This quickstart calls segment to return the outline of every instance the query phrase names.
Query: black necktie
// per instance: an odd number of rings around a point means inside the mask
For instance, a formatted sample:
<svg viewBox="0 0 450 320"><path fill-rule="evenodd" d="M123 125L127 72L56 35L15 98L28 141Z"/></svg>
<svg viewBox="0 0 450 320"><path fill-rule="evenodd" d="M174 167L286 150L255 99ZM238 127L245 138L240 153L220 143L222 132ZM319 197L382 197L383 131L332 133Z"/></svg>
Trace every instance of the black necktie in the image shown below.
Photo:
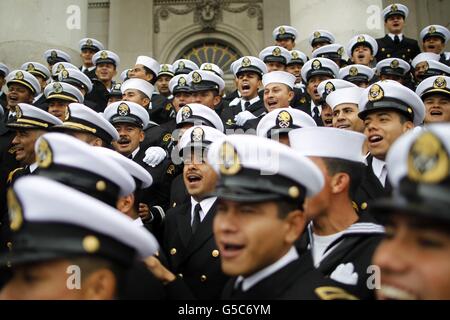
<svg viewBox="0 0 450 320"><path fill-rule="evenodd" d="M197 230L199 225L200 225L201 220L200 219L200 215L201 207L199 203L197 203L194 209L194 217L193 222L191 227L192 229L192 234L195 234L196 230Z"/></svg>
<svg viewBox="0 0 450 320"><path fill-rule="evenodd" d="M313 119L317 122L320 118L321 120L319 108L316 105L313 109Z"/></svg>
<svg viewBox="0 0 450 320"><path fill-rule="evenodd" d="M398 35L395 35L394 39L394 43L397 45L400 43L400 39Z"/></svg>
<svg viewBox="0 0 450 320"><path fill-rule="evenodd" d="M238 283L238 284L233 287L232 293L232 297L234 297L242 295L243 291L243 280Z"/></svg>
<svg viewBox="0 0 450 320"><path fill-rule="evenodd" d="M390 177L386 176L385 184L384 188L387 194L390 195L392 194L392 186L389 180L389 178Z"/></svg>
<svg viewBox="0 0 450 320"><path fill-rule="evenodd" d="M250 102L248 101L247 100L244 104L245 111L246 109L247 111L250 105Z"/></svg>

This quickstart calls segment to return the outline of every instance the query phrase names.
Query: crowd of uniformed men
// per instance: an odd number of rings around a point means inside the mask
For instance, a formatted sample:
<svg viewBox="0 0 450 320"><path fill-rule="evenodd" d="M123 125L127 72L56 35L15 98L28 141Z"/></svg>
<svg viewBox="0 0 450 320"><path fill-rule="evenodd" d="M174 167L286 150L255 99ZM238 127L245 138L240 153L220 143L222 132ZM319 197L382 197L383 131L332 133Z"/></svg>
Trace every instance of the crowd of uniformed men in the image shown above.
<svg viewBox="0 0 450 320"><path fill-rule="evenodd" d="M366 34L355 35L345 47L336 43L332 32L317 29L310 37L312 55L294 49L298 31L289 26L278 26L273 33L275 43L254 56L241 57L231 65L237 90L225 95L224 71L212 62L199 65L183 59L165 65L148 56L138 56L135 65L121 74L122 84L113 81L120 67L120 57L93 38L80 40L82 67L72 66L69 54L53 48L43 54L47 64L30 61L13 70L0 62L0 110L0 299L375 299L450 299L450 53L444 51L450 31L441 25L426 26L420 34L420 42L402 35L409 8L394 3L383 10L387 35L377 40ZM81 285L73 289L67 280L72 266L80 267Z"/></svg>

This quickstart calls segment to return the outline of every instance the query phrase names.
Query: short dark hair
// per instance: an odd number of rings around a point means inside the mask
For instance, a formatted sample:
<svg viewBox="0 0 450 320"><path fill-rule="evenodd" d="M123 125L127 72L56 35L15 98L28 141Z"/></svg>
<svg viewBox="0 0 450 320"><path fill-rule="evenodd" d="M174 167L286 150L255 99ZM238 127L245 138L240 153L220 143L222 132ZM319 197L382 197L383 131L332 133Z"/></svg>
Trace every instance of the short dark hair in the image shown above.
<svg viewBox="0 0 450 320"><path fill-rule="evenodd" d="M364 172L365 164L347 160L332 158L321 158L323 161L328 171L329 175L334 175L339 173L343 173L347 174L350 178L349 191L349 197L352 199L362 181L363 174Z"/></svg>
<svg viewBox="0 0 450 320"><path fill-rule="evenodd" d="M290 201L285 200L281 200L276 202L278 210L278 216L281 220L282 219L286 218L289 213L296 210L303 210L303 203L300 205L297 203Z"/></svg>
<svg viewBox="0 0 450 320"><path fill-rule="evenodd" d="M157 76L152 70L145 66L143 66L144 70L146 75L150 75L149 74L153 75L153 76L152 80L148 81L153 85L155 85L155 84L157 80Z"/></svg>

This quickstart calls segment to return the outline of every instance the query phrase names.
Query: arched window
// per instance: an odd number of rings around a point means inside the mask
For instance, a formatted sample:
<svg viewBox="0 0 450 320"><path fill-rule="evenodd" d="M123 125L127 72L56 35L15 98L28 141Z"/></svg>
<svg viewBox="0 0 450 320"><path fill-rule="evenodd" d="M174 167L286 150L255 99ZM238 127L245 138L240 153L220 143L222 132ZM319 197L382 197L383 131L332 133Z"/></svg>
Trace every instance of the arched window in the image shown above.
<svg viewBox="0 0 450 320"><path fill-rule="evenodd" d="M237 50L228 45L221 43L210 41L204 41L206 42L197 43L191 47L181 54L179 58L187 59L193 61L199 66L204 63L213 63L219 66L223 70L225 74L231 74L230 70L230 65L235 61L240 58L241 55L237 52Z"/></svg>

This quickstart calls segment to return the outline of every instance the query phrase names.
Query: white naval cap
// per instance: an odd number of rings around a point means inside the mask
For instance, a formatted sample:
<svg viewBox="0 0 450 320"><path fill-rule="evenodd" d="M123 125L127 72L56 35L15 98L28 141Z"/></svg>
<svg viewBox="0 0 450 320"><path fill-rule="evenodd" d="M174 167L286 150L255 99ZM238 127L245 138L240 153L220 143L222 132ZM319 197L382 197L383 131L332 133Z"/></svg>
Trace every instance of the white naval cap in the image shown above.
<svg viewBox="0 0 450 320"><path fill-rule="evenodd" d="M335 44L331 44L323 46L318 48L312 52L312 58L326 58L334 60L335 59L342 59L343 55L345 51L344 47L342 45L334 43Z"/></svg>
<svg viewBox="0 0 450 320"><path fill-rule="evenodd" d="M356 85L348 81L340 79L330 79L328 80L323 81L317 86L317 91L321 97L325 100L329 94L338 90L340 90L346 88L353 88L357 87Z"/></svg>
<svg viewBox="0 0 450 320"><path fill-rule="evenodd" d="M71 58L69 54L61 50L55 49L50 49L46 51L45 51L43 56L46 61L50 64L52 65L58 62L71 62Z"/></svg>
<svg viewBox="0 0 450 320"><path fill-rule="evenodd" d="M11 121L5 125L10 128L25 129L37 129L48 130L52 127L56 125L61 125L62 121L49 113L35 106L23 103L19 103L15 108L15 118Z"/></svg>
<svg viewBox="0 0 450 320"><path fill-rule="evenodd" d="M62 82L52 82L46 86L44 90L44 94L47 100L53 99L57 99L61 100L74 102L79 103L83 103L84 97L82 93L79 89L72 85L68 83Z"/></svg>
<svg viewBox="0 0 450 320"><path fill-rule="evenodd" d="M431 37L437 37L441 38L444 42L446 44L450 38L450 33L449 29L443 26L439 25L430 25L422 30L420 34L420 38L421 38L423 42L428 38Z"/></svg>
<svg viewBox="0 0 450 320"><path fill-rule="evenodd" d="M434 76L426 79L422 81L419 85L416 90L416 94L422 98L422 101L428 94L439 93L450 96L450 77L446 76Z"/></svg>
<svg viewBox="0 0 450 320"><path fill-rule="evenodd" d="M292 130L289 134L291 148L303 156L314 157L332 158L366 164L365 157L363 153L363 146L366 139L365 135L353 131L324 127L311 127Z"/></svg>
<svg viewBox="0 0 450 320"><path fill-rule="evenodd" d="M190 60L184 59L181 59L177 60L172 64L174 68L175 72L175 75L184 74L188 74L193 71L199 69L199 67L197 64Z"/></svg>
<svg viewBox="0 0 450 320"><path fill-rule="evenodd" d="M212 127L224 133L224 126L222 120L214 110L205 106L201 104L195 103L190 103L181 108L177 113L176 118L177 128L186 123L191 123L195 125L199 125L208 126Z"/></svg>
<svg viewBox="0 0 450 320"><path fill-rule="evenodd" d="M425 76L436 76L441 75L450 76L450 66L447 65L438 61L433 60L424 61L426 62L426 64L424 68L425 72Z"/></svg>
<svg viewBox="0 0 450 320"><path fill-rule="evenodd" d="M279 134L286 133L294 129L306 127L315 127L316 123L313 118L306 113L302 111L292 108L282 108L271 111L262 118L257 127L256 131L258 136L267 138L271 138L274 136L279 136Z"/></svg>
<svg viewBox="0 0 450 320"><path fill-rule="evenodd" d="M212 143L219 140L224 138L225 134L218 130L212 127L206 126L199 126L197 125L190 128L184 132L178 144L178 148L180 151L180 156L183 157L184 152L188 149L195 149L200 150L208 148ZM193 153L186 152L185 156L191 154Z"/></svg>
<svg viewBox="0 0 450 320"><path fill-rule="evenodd" d="M449 180L450 125L441 123L425 126L423 130L412 130L404 134L396 140L389 150L386 159L389 180L394 188L394 192L392 198L378 200L372 207L377 215L401 213L449 224L450 220L449 209L450 203L448 195L450 189Z"/></svg>
<svg viewBox="0 0 450 320"><path fill-rule="evenodd" d="M79 48L81 51L87 49L93 50L95 52L106 49L105 48L104 45L99 41L95 39L91 38L84 38L79 41Z"/></svg>
<svg viewBox="0 0 450 320"><path fill-rule="evenodd" d="M383 13L382 13L385 20L385 21L391 16L396 15L400 15L404 17L405 19L408 17L409 13L409 9L405 5L396 3L398 4L393 4L386 7L383 11Z"/></svg>
<svg viewBox="0 0 450 320"><path fill-rule="evenodd" d="M302 205L305 198L313 196L320 192L324 184L324 178L318 167L309 159L300 155L294 150L273 140L253 135L231 135L211 144L208 153L208 162L220 176L215 192L218 197L240 202L254 202L284 199Z"/></svg>
<svg viewBox="0 0 450 320"><path fill-rule="evenodd" d="M48 68L44 65L40 63L36 62L27 62L23 64L22 65L20 69L21 69L30 73L35 76L40 76L46 80L50 79L51 78L51 74Z"/></svg>
<svg viewBox="0 0 450 320"><path fill-rule="evenodd" d="M416 68L417 65L422 62L427 62L431 60L435 61L439 61L440 59L440 55L434 53L428 52L424 52L419 54L413 59L411 64L413 68Z"/></svg>
<svg viewBox="0 0 450 320"><path fill-rule="evenodd" d="M260 52L259 57L260 59L266 63L273 62L278 62L282 64L287 65L290 61L291 57L290 52L286 49L280 46L270 46L265 48Z"/></svg>
<svg viewBox="0 0 450 320"><path fill-rule="evenodd" d="M121 166L134 178L136 185L136 189L144 189L149 187L152 185L153 181L152 175L140 165L134 161L113 150L107 148L99 147L93 148L93 152L107 157L115 161Z"/></svg>
<svg viewBox="0 0 450 320"><path fill-rule="evenodd" d="M335 39L334 35L330 32L326 30L315 30L311 35L309 39L309 42L311 46L315 45L317 43L321 43L325 42L331 44L335 43Z"/></svg>
<svg viewBox="0 0 450 320"><path fill-rule="evenodd" d="M294 89L295 81L296 83L296 78L293 74L283 71L272 71L274 72L270 72L263 75L262 82L264 87L274 83L279 83L287 85L289 88Z"/></svg>
<svg viewBox="0 0 450 320"><path fill-rule="evenodd" d="M120 74L120 78L122 82L124 82L129 79L129 72L133 69L126 69Z"/></svg>
<svg viewBox="0 0 450 320"><path fill-rule="evenodd" d="M119 101L111 104L106 107L103 114L106 120L113 124L120 123L129 123L139 127L143 129L147 127L150 121L148 112L145 108L138 104L133 102L125 101Z"/></svg>
<svg viewBox="0 0 450 320"><path fill-rule="evenodd" d="M333 61L329 59L325 58L314 58L305 63L302 69L301 74L303 80L308 82L310 78L317 75L321 75L328 76L332 78L336 78L339 72L339 68L337 64Z"/></svg>
<svg viewBox="0 0 450 320"><path fill-rule="evenodd" d="M28 88L35 96L41 93L41 87L39 81L30 73L26 71L20 70L14 70L7 75L5 79L7 87L8 85L15 83L20 84Z"/></svg>
<svg viewBox="0 0 450 320"><path fill-rule="evenodd" d="M58 76L58 80L61 82L67 83L72 85L78 88L79 87L83 87L87 93L91 92L93 88L93 85L91 79L85 74L79 70L77 69L66 69L59 72Z"/></svg>
<svg viewBox="0 0 450 320"><path fill-rule="evenodd" d="M217 65L212 63L203 63L200 67L199 69L202 70L214 72L217 75L222 78L224 77L224 73L222 69Z"/></svg>
<svg viewBox="0 0 450 320"><path fill-rule="evenodd" d="M0 76L6 77L10 72L9 67L5 64L0 62Z"/></svg>
<svg viewBox="0 0 450 320"><path fill-rule="evenodd" d="M347 50L346 52L348 56L348 57L352 57L354 49L358 46L361 45L367 46L367 47L371 48L373 57L374 56L376 56L378 52L378 44L376 40L371 36L366 34L361 34L354 36L349 42L347 46Z"/></svg>
<svg viewBox="0 0 450 320"><path fill-rule="evenodd" d="M294 27L283 25L285 26L280 26L275 28L272 33L274 41L275 40L280 40L291 39L295 40L298 36L298 32Z"/></svg>
<svg viewBox="0 0 450 320"><path fill-rule="evenodd" d="M13 266L26 263L46 261L59 258L86 256L90 257L94 256L107 259L125 267L130 267L136 259L143 259L156 253L159 247L158 242L150 232L136 225L132 219L115 209L85 194L52 180L37 176L28 176L15 183L8 195L8 203L14 239L35 239L35 241L14 241L15 245L10 259Z"/></svg>
<svg viewBox="0 0 450 320"><path fill-rule="evenodd" d="M108 144L119 139L119 135L116 129L100 114L85 105L78 103L71 103L66 110L65 118L63 124L54 127L54 131L67 130L90 133L102 139Z"/></svg>
<svg viewBox="0 0 450 320"><path fill-rule="evenodd" d="M68 69L79 70L76 66L70 63L66 62L58 62L52 66L52 75L56 77L60 74L59 73L63 71Z"/></svg>
<svg viewBox="0 0 450 320"><path fill-rule="evenodd" d="M117 163L105 156L101 156L93 151L94 147L80 140L65 134L53 132L42 135L35 144L36 161L39 169L38 174L58 181L106 202L114 207L119 196L125 196L131 194L135 189L135 183L131 175Z"/></svg>
<svg viewBox="0 0 450 320"><path fill-rule="evenodd" d="M122 83L121 88L122 94L124 94L127 90L131 89L140 91L150 99L151 99L154 91L154 86L150 83L149 82L142 79L136 78L131 78Z"/></svg>
<svg viewBox="0 0 450 320"><path fill-rule="evenodd" d="M163 75L167 75L168 76L173 77L175 72L174 67L170 64L161 64L159 68L158 75L158 77Z"/></svg>
<svg viewBox="0 0 450 320"><path fill-rule="evenodd" d="M231 73L236 74L237 61L239 60L237 60L233 61L230 65L230 68L229 69Z"/></svg>
<svg viewBox="0 0 450 320"><path fill-rule="evenodd" d="M359 105L364 89L359 87L352 87L340 89L329 94L326 98L326 103L334 110L338 106L342 104L352 104Z"/></svg>
<svg viewBox="0 0 450 320"><path fill-rule="evenodd" d="M406 177L413 181L420 183L437 183L448 178L449 174L448 159L448 155L450 152L450 124L434 124L425 126L423 130L411 130L400 137L391 147L386 157L386 161L388 172L388 177L393 187L395 188L399 187L400 181Z"/></svg>
<svg viewBox="0 0 450 320"><path fill-rule="evenodd" d="M254 72L260 75L261 77L268 72L266 64L260 59L256 57L250 56L244 56L239 59L233 63L233 74L236 76L241 73L244 72Z"/></svg>
<svg viewBox="0 0 450 320"><path fill-rule="evenodd" d="M364 90L359 105L359 117L364 120L368 113L374 112L385 109L394 109L410 118L416 126L422 125L425 115L425 107L421 99L415 92L395 81L389 80L385 80L373 84Z"/></svg>
<svg viewBox="0 0 450 320"><path fill-rule="evenodd" d="M290 50L291 59L288 65L295 64L305 64L308 60L308 58L305 53L302 52L298 50L292 50L291 52Z"/></svg>
<svg viewBox="0 0 450 320"><path fill-rule="evenodd" d="M386 74L387 75L394 75L402 77L406 75L410 70L410 66L408 62L404 61L403 59L395 58L389 58L381 61L377 63L376 68L377 73L380 75Z"/></svg>
<svg viewBox="0 0 450 320"><path fill-rule="evenodd" d="M367 66L359 64L353 64L355 65L350 65L340 69L339 71L338 78L344 80L354 83L357 82L370 82L373 78L375 75L375 71L371 68Z"/></svg>
<svg viewBox="0 0 450 320"><path fill-rule="evenodd" d="M93 64L97 66L99 64L105 63L112 64L117 68L120 64L120 60L119 56L115 53L111 51L106 50L102 50L98 52L92 57Z"/></svg>
<svg viewBox="0 0 450 320"><path fill-rule="evenodd" d="M187 83L188 78L188 74L180 74L175 76L170 80L169 85L169 89L172 94L175 94L179 92L185 92L190 93L191 89Z"/></svg>
<svg viewBox="0 0 450 320"><path fill-rule="evenodd" d="M120 83L114 83L114 84L111 90L108 95L108 99L110 97L117 97L121 99L122 99L123 95L121 91L121 88L122 84Z"/></svg>
<svg viewBox="0 0 450 320"><path fill-rule="evenodd" d="M155 76L156 77L157 76L160 69L160 63L156 60L150 57L146 56L138 56L135 65L142 65L151 70Z"/></svg>
<svg viewBox="0 0 450 320"><path fill-rule="evenodd" d="M225 88L225 83L223 79L219 76L212 72L203 70L195 70L188 74L187 81L188 79L188 84L191 88L193 92L209 90L216 90L222 92Z"/></svg>

